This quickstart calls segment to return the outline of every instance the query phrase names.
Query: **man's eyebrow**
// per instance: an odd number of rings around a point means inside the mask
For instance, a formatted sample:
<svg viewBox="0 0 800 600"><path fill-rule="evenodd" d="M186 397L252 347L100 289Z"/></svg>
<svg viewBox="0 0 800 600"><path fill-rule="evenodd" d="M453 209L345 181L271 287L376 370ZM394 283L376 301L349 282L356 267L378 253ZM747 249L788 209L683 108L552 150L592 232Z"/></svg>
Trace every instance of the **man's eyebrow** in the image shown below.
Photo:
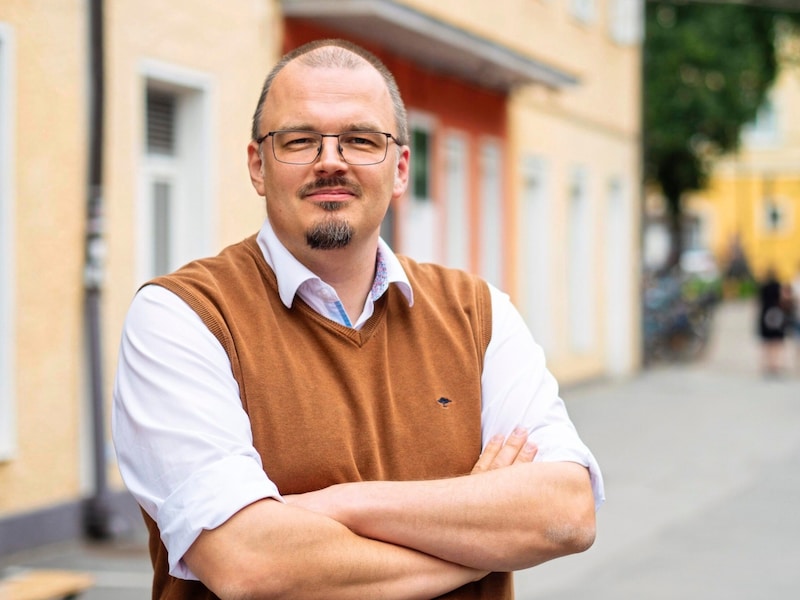
<svg viewBox="0 0 800 600"><path fill-rule="evenodd" d="M381 131L381 128L373 123L355 123L350 125L342 131Z"/></svg>
<svg viewBox="0 0 800 600"><path fill-rule="evenodd" d="M277 130L275 131L288 130L316 131L312 126L311 126L306 123L289 123L278 126L273 130Z"/></svg>

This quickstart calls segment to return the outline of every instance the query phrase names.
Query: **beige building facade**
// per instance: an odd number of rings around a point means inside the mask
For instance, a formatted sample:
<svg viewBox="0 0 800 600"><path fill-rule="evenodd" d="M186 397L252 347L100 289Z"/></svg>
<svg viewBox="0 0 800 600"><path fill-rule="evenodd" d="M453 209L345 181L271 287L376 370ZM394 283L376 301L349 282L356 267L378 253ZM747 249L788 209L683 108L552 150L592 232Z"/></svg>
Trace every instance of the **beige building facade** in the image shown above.
<svg viewBox="0 0 800 600"><path fill-rule="evenodd" d="M82 533L86 501L105 491L114 511L130 508L114 466L111 443L92 437L92 387L99 375L106 422L119 335L130 299L141 282L196 257L209 255L257 230L264 215L263 203L252 190L245 166L250 120L264 76L280 53L311 36L337 34L373 49L397 74L420 151L427 153L419 188L393 207L386 233L396 251L477 271L509 293L547 353L551 368L562 383L630 374L639 366L640 45L642 30L642 0L405 0L325 1L285 0L172 1L148 0L6 0L0 4L0 554ZM102 282L99 319L102 356L98 370L91 363L84 288L92 89L90 15L95 5L103 5L104 108L102 150ZM109 488L99 490L95 471L98 446Z"/></svg>

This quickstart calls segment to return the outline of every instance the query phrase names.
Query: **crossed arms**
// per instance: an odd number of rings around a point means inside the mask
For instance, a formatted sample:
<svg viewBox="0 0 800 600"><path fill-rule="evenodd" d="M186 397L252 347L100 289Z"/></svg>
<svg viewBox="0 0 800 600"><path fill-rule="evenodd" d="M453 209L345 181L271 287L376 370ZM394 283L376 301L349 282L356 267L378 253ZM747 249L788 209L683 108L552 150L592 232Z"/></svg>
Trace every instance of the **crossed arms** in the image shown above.
<svg viewBox="0 0 800 600"><path fill-rule="evenodd" d="M507 300L493 296L492 336L482 376L482 429L491 432L509 432L517 422L528 426L544 460L533 463L533 452L524 446L528 435L489 440L471 475L436 481L343 484L286 499L251 501L277 492L262 471L226 352L194 312L172 294L154 285L140 291L131 307L121 345L112 421L121 470L129 488L154 520L165 514L162 538L177 564L175 576L197 576L221 598L432 598L492 572L522 568L587 548L594 536L593 497L585 463L591 467L598 502L602 500L602 481L593 458L577 437L557 393L557 385L544 366L544 356ZM228 494L224 486L244 482L251 485ZM223 470L206 467L223 464Z"/></svg>
<svg viewBox="0 0 800 600"><path fill-rule="evenodd" d="M248 505L216 529L203 531L183 559L206 586L223 599L254 598L353 599L380 598L404 600L432 598L481 578L491 571L509 571L530 567L560 556L583 551L593 543L595 532L594 500L587 468L573 462L532 462L537 449L527 442L527 432L515 432L504 441L501 437L492 438L469 476L438 480L403 482L380 481L338 484L322 490L286 497L286 504L268 498Z"/></svg>

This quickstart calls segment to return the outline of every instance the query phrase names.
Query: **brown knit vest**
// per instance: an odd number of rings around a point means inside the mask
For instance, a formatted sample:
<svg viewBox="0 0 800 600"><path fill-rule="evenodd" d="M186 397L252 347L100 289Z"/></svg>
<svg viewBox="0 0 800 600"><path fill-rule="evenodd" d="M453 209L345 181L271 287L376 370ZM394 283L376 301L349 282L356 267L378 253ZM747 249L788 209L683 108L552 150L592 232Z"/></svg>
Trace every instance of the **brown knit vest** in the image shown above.
<svg viewBox="0 0 800 600"><path fill-rule="evenodd" d="M451 477L469 473L481 450L481 377L483 357L491 335L491 305L487 286L469 274L401 258L415 295L413 308L393 284L376 304L374 314L358 332L320 316L297 297L289 310L280 301L275 275L267 265L253 236L224 250L219 256L190 263L175 273L149 282L170 289L190 305L227 351L252 428L254 444L263 461L264 470L285 495L321 489L335 483L372 480L409 480ZM150 534L150 553L155 568L153 599L192 599L215 598L202 584L168 576L167 556L154 521L145 515ZM449 599L509 599L513 597L511 574L495 573L441 597ZM315 452L296 452L297 448L313 448Z"/></svg>

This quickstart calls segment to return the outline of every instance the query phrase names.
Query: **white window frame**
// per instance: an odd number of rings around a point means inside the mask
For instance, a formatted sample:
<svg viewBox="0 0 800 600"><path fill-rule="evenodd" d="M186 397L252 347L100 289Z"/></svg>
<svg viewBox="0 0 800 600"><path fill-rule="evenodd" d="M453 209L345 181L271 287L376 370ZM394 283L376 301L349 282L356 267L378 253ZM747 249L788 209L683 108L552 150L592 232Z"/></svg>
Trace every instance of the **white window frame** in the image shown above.
<svg viewBox="0 0 800 600"><path fill-rule="evenodd" d="M13 224L15 219L14 154L14 122L16 87L15 82L15 42L13 29L5 23L0 23L0 333L0 461L13 460L17 450L16 403L14 371L15 335L13 314L15 310L14 297L16 288L15 261L15 233Z"/></svg>
<svg viewBox="0 0 800 600"><path fill-rule="evenodd" d="M595 331L594 304L596 300L595 277L593 266L594 233L588 171L585 166L574 166L570 175L568 193L569 206L568 219L568 294L570 345L571 351L582 354L591 351L594 343Z"/></svg>
<svg viewBox="0 0 800 600"><path fill-rule="evenodd" d="M170 271L193 259L212 253L215 236L212 199L215 181L212 157L212 141L216 130L212 107L213 89L210 75L167 63L147 60L141 63L139 71L141 83L141 133L139 159L136 222L136 279L138 285L154 276L152 188L154 182L168 180L173 184L172 199ZM146 96L148 88L163 90L174 94L177 99L175 133L176 152L174 157L165 157L147 153L146 134L147 125Z"/></svg>
<svg viewBox="0 0 800 600"><path fill-rule="evenodd" d="M445 229L446 233L445 264L450 267L469 270L470 262L470 201L468 175L469 167L469 147L468 136L461 132L451 131L446 134L444 142L445 166L445 188L444 192L445 200Z"/></svg>
<svg viewBox="0 0 800 600"><path fill-rule="evenodd" d="M503 200L504 196L503 146L500 140L496 138L483 138L480 142L480 187L481 213L480 217L481 229L480 234L479 273L490 283L499 288L503 287L505 254L504 241L506 237Z"/></svg>
<svg viewBox="0 0 800 600"><path fill-rule="evenodd" d="M630 187L622 175L615 175L610 178L607 185L605 238L606 266L605 270L606 314L606 365L610 375L619 376L628 372L632 366L633 324L631 317L634 313L633 300L634 296L633 283L634 262L633 249L632 202Z"/></svg>
<svg viewBox="0 0 800 600"><path fill-rule="evenodd" d="M584 24L590 24L594 22L596 18L596 0L570 0L570 10L573 16L580 22Z"/></svg>
<svg viewBox="0 0 800 600"><path fill-rule="evenodd" d="M551 294L552 260L552 211L549 166L546 157L530 155L523 157L521 166L522 186L522 212L518 234L521 272L519 279L523 284L524 315L534 337L548 354L551 349L553 338L552 326L553 314Z"/></svg>
<svg viewBox="0 0 800 600"><path fill-rule="evenodd" d="M644 31L644 0L610 0L609 11L610 9L610 17L611 37L617 44L624 45L635 45L639 44L643 41Z"/></svg>
<svg viewBox="0 0 800 600"><path fill-rule="evenodd" d="M425 112L411 110L408 114L408 124L410 137L409 144L413 144L413 130L422 130L428 134L430 142L428 157L428 172L431 177L428 183L428 195L424 197L415 196L413 179L410 180L407 195L410 200L405 207L401 233L401 251L420 262L441 262L441 250L438 240L440 229L440 208L435 200L435 159L437 139L437 121L433 115ZM414 177L412 163L410 177Z"/></svg>

